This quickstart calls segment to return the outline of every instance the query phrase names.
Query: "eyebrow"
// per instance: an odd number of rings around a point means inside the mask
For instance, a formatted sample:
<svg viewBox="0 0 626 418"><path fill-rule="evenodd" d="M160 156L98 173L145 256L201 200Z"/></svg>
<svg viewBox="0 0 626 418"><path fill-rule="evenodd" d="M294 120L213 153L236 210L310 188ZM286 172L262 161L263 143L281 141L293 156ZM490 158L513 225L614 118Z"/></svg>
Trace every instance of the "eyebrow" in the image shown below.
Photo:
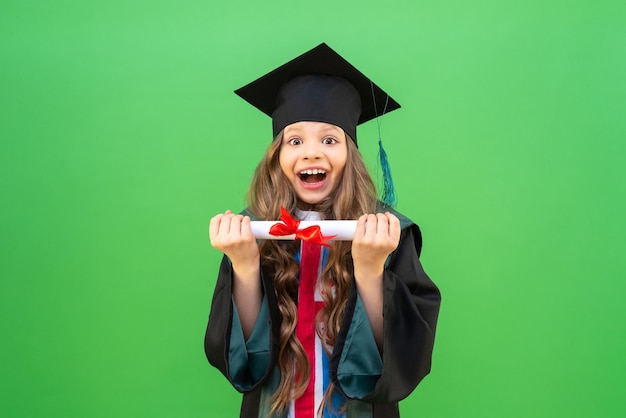
<svg viewBox="0 0 626 418"><path fill-rule="evenodd" d="M341 137L344 132L342 128L338 127L328 127L318 131L321 136L333 135L334 136ZM292 127L282 133L285 137L290 136L301 136L306 130L302 128Z"/></svg>
<svg viewBox="0 0 626 418"><path fill-rule="evenodd" d="M327 128L321 131L324 134L329 134L331 133L335 135L342 135L340 134L344 132L343 131L342 129L337 127L338 128Z"/></svg>

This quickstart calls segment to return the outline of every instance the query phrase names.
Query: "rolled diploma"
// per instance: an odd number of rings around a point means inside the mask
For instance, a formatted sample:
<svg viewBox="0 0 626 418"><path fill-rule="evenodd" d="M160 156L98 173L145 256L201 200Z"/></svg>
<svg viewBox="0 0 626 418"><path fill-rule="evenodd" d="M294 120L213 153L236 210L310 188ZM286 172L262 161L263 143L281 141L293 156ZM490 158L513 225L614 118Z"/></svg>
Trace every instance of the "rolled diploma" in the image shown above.
<svg viewBox="0 0 626 418"><path fill-rule="evenodd" d="M319 225L323 236L329 236L336 235L333 240L349 241L353 240L357 222L356 220L321 220L319 221L301 221L299 225L299 229L303 229L313 225ZM295 234L283 236L278 236L270 235L269 231L272 226L281 222L273 221L252 221L250 222L253 235L258 239L285 240L295 240Z"/></svg>

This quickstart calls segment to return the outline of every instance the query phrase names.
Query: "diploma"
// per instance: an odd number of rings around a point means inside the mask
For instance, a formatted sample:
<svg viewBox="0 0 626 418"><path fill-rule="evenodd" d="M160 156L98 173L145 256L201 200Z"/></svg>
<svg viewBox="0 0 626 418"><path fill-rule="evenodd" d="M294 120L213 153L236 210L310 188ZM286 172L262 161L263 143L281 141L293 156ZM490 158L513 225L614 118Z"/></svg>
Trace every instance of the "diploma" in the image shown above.
<svg viewBox="0 0 626 418"><path fill-rule="evenodd" d="M317 221L300 221L299 228L303 229L315 225L319 226L324 236L335 236L332 240L350 241L353 240L357 222L356 220L321 220ZM274 236L269 233L270 228L281 221L251 221L250 224L253 235L258 239L283 240L291 240L295 239L295 234L282 236Z"/></svg>

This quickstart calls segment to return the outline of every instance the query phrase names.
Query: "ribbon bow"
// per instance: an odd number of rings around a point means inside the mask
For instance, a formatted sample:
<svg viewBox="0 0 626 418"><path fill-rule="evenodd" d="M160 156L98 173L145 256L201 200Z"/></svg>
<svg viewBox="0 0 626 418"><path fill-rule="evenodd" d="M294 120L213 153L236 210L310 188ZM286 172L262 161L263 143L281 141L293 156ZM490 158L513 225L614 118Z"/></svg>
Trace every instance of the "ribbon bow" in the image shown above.
<svg viewBox="0 0 626 418"><path fill-rule="evenodd" d="M270 228L269 233L274 236L283 236L295 234L295 239L321 245L331 248L333 247L328 243L328 240L333 238L337 235L328 236L324 236L319 225L313 225L303 229L299 229L300 220L293 219L287 210L281 206L281 216L280 220L284 223L276 223Z"/></svg>

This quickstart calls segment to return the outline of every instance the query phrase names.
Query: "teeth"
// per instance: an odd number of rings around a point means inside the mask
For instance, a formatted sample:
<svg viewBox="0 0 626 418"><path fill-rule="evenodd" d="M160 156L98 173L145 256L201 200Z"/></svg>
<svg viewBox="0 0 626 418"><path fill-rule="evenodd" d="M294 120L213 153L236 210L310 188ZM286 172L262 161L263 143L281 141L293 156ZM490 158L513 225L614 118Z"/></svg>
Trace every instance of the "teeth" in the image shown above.
<svg viewBox="0 0 626 418"><path fill-rule="evenodd" d="M300 172L301 175L311 175L322 174L326 174L325 170L321 169L308 169Z"/></svg>

